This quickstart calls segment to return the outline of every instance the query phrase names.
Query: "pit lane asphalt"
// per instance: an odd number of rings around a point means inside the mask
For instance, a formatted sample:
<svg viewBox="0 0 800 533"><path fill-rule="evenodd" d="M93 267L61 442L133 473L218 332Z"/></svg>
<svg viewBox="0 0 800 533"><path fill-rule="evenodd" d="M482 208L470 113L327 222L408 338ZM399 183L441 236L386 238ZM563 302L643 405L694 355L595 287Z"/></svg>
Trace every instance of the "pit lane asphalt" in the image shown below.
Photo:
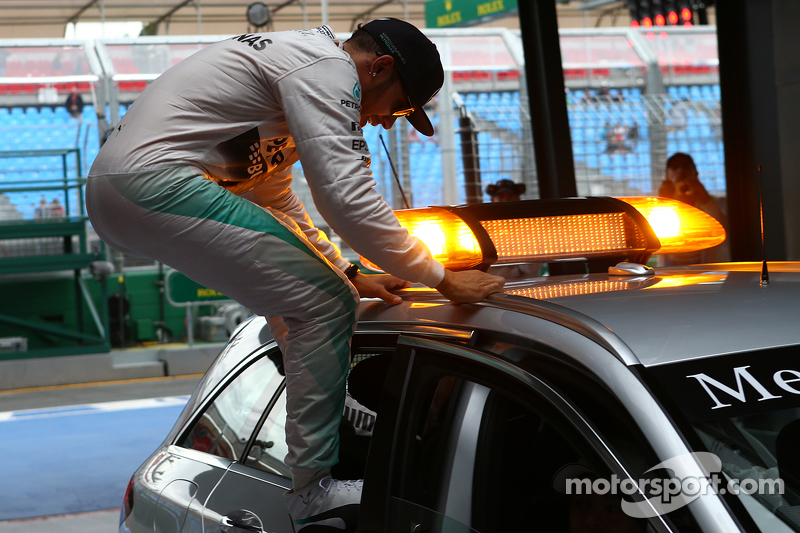
<svg viewBox="0 0 800 533"><path fill-rule="evenodd" d="M165 437L202 375L192 375L0 391L0 496L0 533L69 533L76 530L85 533L114 531L118 527L119 509L125 487L132 473Z"/></svg>

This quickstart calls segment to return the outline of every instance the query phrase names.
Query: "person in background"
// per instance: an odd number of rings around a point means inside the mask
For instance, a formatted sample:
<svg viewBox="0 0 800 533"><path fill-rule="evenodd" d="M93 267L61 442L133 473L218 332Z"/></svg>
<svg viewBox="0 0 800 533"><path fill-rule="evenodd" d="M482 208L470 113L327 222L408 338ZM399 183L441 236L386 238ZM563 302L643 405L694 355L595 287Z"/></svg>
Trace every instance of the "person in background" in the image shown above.
<svg viewBox="0 0 800 533"><path fill-rule="evenodd" d="M64 209L58 198L53 198L48 208L50 217L63 217L65 214Z"/></svg>
<svg viewBox="0 0 800 533"><path fill-rule="evenodd" d="M76 88L72 88L70 93L66 100L65 105L67 109L72 117L78 119L82 118L82 113L84 105L83 100L81 96L78 92Z"/></svg>
<svg viewBox="0 0 800 533"><path fill-rule="evenodd" d="M699 179L699 175L693 158L686 153L678 152L668 158L666 166L665 178L658 191L659 196L678 200L701 210L714 218L727 230L727 221L716 199L710 195ZM667 254L663 256L664 265L681 265L727 261L727 242L718 246L702 251L679 254Z"/></svg>
<svg viewBox="0 0 800 533"><path fill-rule="evenodd" d="M491 202L499 202L518 201L521 199L521 195L526 191L526 185L523 183L516 183L511 180L503 179L494 184L491 184L486 187L486 192L491 198Z"/></svg>
<svg viewBox="0 0 800 533"><path fill-rule="evenodd" d="M39 206L35 208L34 215L35 219L41 219L49 217L49 211L47 202L44 196L40 200Z"/></svg>

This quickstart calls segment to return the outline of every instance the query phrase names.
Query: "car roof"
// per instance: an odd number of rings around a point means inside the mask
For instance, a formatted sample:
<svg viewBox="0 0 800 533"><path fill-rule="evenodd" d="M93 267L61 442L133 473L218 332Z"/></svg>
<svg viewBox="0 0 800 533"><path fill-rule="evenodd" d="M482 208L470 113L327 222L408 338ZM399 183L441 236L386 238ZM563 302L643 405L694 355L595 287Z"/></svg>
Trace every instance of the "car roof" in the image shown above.
<svg viewBox="0 0 800 533"><path fill-rule="evenodd" d="M734 263L662 268L656 268L654 277L614 276L602 274L526 278L508 281L502 296L490 298L483 306L503 306L504 301L514 300L515 309L524 312L525 304L533 310L545 300L554 313L559 308L584 321L600 335L616 337L630 349L636 359L625 363L649 366L800 344L800 262L770 263L769 284L760 284L761 263ZM436 297L435 290L414 289L400 292L407 301ZM381 313L372 311L369 320L380 320ZM420 320L429 322L432 314L418 314ZM386 310L386 320L391 321L397 318ZM415 309L409 309L407 317L413 318Z"/></svg>
<svg viewBox="0 0 800 533"><path fill-rule="evenodd" d="M629 365L655 366L800 344L800 262L769 262L769 284L761 285L761 263L732 263L656 268L653 276L613 276L606 274L593 274L519 278L507 281L503 294L492 296L476 306L452 306L435 290L422 287L401 290L402 304L390 307L377 300L364 300L359 310L359 330L402 331L466 339L473 329L500 330L507 318L487 315L483 310L488 308L505 313L516 313L514 330L532 332L541 318L567 327L591 339ZM248 349L231 352L234 360L267 341L264 318L259 318L242 325L240 338L250 338ZM546 341L550 333L539 326L538 339Z"/></svg>
<svg viewBox="0 0 800 533"><path fill-rule="evenodd" d="M572 309L595 319L607 327L629 346L640 362L646 366L789 345L800 344L800 263L772 263L768 285L760 285L761 263L740 263L657 269L651 280L625 281L623 277L597 274L571 280L559 279L556 284L576 283L575 293L562 296L548 295L544 299ZM507 293L520 289L513 283Z"/></svg>

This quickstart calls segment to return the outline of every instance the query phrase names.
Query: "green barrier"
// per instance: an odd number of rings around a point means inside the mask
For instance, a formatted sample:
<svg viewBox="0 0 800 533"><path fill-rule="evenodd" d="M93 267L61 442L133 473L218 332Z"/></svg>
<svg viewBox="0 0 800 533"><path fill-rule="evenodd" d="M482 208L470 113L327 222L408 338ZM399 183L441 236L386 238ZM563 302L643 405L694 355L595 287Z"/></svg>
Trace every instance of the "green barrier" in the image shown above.
<svg viewBox="0 0 800 533"><path fill-rule="evenodd" d="M167 301L172 305L176 307L185 307L187 316L187 342L191 346L194 338L192 310L194 306L219 301L232 301L227 296L212 289L207 288L175 270L170 270L165 277L165 290Z"/></svg>
<svg viewBox="0 0 800 533"><path fill-rule="evenodd" d="M227 296L212 289L209 289L194 281L179 272L171 269L166 275L166 292L167 298L170 304L177 307L183 307L221 300L231 300Z"/></svg>

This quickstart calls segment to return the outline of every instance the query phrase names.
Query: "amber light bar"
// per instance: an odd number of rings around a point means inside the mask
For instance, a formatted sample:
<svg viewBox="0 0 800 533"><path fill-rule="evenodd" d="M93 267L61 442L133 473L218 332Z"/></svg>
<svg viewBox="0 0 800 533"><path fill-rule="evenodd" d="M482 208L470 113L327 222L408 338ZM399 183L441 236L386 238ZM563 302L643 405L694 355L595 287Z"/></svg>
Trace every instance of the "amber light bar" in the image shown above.
<svg viewBox="0 0 800 533"><path fill-rule="evenodd" d="M570 259L606 259L610 261L629 261L643 263L653 254L689 252L716 246L725 240L725 232L720 223L699 209L671 199L651 197L627 198L579 198L436 207L395 211L399 221L413 235L426 243L435 258L452 270L483 268L495 263L546 262ZM365 267L379 269L362 257Z"/></svg>
<svg viewBox="0 0 800 533"><path fill-rule="evenodd" d="M497 263L507 263L525 261L533 257L540 261L545 261L576 257L591 257L612 254L626 254L632 251L644 252L647 247L646 240L629 215L623 212L609 213L480 221L497 250Z"/></svg>
<svg viewBox="0 0 800 533"><path fill-rule="evenodd" d="M484 253L473 231L462 218L449 210L433 207L422 209L399 210L394 212L401 225L407 229L411 235L423 241L428 247L434 258L452 270L465 270L484 264ZM376 271L382 271L379 267L362 256L360 260L366 267Z"/></svg>
<svg viewBox="0 0 800 533"><path fill-rule="evenodd" d="M697 208L676 200L657 197L620 197L618 199L634 207L645 217L660 241L661 247L653 253L661 254L691 252L706 249L721 244L726 239L726 233L722 225L714 218Z"/></svg>
<svg viewBox="0 0 800 533"><path fill-rule="evenodd" d="M485 268L492 264L538 261L553 261L565 259L606 257L645 262L659 246L658 240L643 216L629 204L612 198L571 198L573 199L539 200L459 206L455 207L447 206L395 211L399 222L412 234L427 244L433 255L448 268L455 270L474 268ZM362 261L368 268L378 268L362 257Z"/></svg>

